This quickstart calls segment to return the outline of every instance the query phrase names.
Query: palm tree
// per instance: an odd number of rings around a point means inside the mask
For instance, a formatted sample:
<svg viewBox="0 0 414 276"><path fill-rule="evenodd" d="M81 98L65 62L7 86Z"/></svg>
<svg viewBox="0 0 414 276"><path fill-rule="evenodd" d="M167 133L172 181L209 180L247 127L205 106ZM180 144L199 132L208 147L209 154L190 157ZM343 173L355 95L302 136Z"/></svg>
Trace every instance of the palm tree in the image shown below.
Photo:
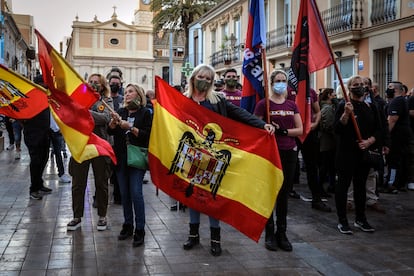
<svg viewBox="0 0 414 276"><path fill-rule="evenodd" d="M161 31L169 31L163 34L173 31L175 33L184 32L185 42L185 46L184 53L185 61L188 60L188 44L189 30L188 28L190 24L199 18L210 9L222 1L220 0L153 0L151 4L151 9L154 13L153 23L154 29L154 33L157 33Z"/></svg>

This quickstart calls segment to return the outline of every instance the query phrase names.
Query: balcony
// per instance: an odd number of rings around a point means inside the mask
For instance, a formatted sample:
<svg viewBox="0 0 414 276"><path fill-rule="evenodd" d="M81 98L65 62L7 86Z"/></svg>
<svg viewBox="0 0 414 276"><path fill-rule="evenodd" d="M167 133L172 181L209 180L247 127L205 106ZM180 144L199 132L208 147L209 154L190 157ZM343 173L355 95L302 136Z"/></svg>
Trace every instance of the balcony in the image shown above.
<svg viewBox="0 0 414 276"><path fill-rule="evenodd" d="M218 67L226 65L229 65L233 63L237 63L242 61L243 54L244 48L244 44L240 44L233 47L228 47L219 51L215 52L210 58L212 67Z"/></svg>
<svg viewBox="0 0 414 276"><path fill-rule="evenodd" d="M370 19L372 26L379 25L390 22L396 19L396 9L397 1L395 0L373 0L372 3L372 7Z"/></svg>
<svg viewBox="0 0 414 276"><path fill-rule="evenodd" d="M330 36L349 31L360 30L362 29L364 21L363 12L363 0L347 0L338 5L332 7L332 8L325 10L321 12L321 16L327 33Z"/></svg>
<svg viewBox="0 0 414 276"><path fill-rule="evenodd" d="M284 26L268 32L267 35L267 39L266 50L268 51L273 49L277 49L279 48L284 49L292 47L294 41L295 31L296 25L291 25L289 24Z"/></svg>

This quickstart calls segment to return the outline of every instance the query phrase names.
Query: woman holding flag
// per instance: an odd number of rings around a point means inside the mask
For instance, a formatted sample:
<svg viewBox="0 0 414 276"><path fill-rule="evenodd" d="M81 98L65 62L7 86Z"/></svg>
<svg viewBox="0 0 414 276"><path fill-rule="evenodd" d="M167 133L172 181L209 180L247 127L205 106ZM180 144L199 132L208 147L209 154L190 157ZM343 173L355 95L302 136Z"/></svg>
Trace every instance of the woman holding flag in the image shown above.
<svg viewBox="0 0 414 276"><path fill-rule="evenodd" d="M189 87L185 95L203 107L211 110L224 116L257 128L265 129L268 133L273 134L275 129L273 125L266 123L250 113L226 100L223 95L213 91L213 84L215 73L214 69L210 65L200 64L193 71L189 81ZM190 222L189 224L190 228L188 239L183 245L184 250L189 250L199 243L200 212L193 209L189 208ZM220 229L219 220L209 216L211 240L211 244L210 253L214 256L220 256L222 251L220 243Z"/></svg>
<svg viewBox="0 0 414 276"><path fill-rule="evenodd" d="M261 118L265 118L268 112L270 112L270 120L276 127L276 139L282 165L284 178L282 186L277 197L276 206L276 221L277 231L275 232L274 225L273 212L268 221L265 230L265 247L269 250L276 251L278 247L286 251L292 251L292 246L286 236L287 223L288 193L291 189L293 185L295 169L298 156L295 137L302 135L303 129L301 118L295 102L286 99L287 93L287 75L284 71L276 70L271 73L270 77L272 94L270 97L269 110L266 110L266 99L263 99L257 103L254 114Z"/></svg>

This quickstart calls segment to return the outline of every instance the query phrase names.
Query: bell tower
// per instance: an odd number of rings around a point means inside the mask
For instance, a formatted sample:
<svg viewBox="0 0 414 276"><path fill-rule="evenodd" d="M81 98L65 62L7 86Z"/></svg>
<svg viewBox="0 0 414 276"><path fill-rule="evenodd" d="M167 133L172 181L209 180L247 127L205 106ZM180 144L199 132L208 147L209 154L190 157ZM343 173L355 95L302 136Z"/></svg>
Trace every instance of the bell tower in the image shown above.
<svg viewBox="0 0 414 276"><path fill-rule="evenodd" d="M152 23L153 15L152 11L150 9L151 4L151 0L138 0L138 5L136 10L135 11L135 25L142 26L152 27Z"/></svg>

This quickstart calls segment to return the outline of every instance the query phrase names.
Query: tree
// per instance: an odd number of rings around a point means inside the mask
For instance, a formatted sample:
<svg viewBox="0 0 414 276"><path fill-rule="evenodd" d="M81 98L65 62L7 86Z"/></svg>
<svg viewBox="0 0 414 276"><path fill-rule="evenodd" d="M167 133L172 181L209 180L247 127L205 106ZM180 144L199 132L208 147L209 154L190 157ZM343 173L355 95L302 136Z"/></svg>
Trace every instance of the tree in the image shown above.
<svg viewBox="0 0 414 276"><path fill-rule="evenodd" d="M184 31L185 43L184 56L186 61L188 58L188 49L189 25L199 18L209 10L218 4L222 0L153 0L151 4L151 9L154 13L154 17L152 22L154 27L154 34L164 30L164 34L172 31L176 33Z"/></svg>

